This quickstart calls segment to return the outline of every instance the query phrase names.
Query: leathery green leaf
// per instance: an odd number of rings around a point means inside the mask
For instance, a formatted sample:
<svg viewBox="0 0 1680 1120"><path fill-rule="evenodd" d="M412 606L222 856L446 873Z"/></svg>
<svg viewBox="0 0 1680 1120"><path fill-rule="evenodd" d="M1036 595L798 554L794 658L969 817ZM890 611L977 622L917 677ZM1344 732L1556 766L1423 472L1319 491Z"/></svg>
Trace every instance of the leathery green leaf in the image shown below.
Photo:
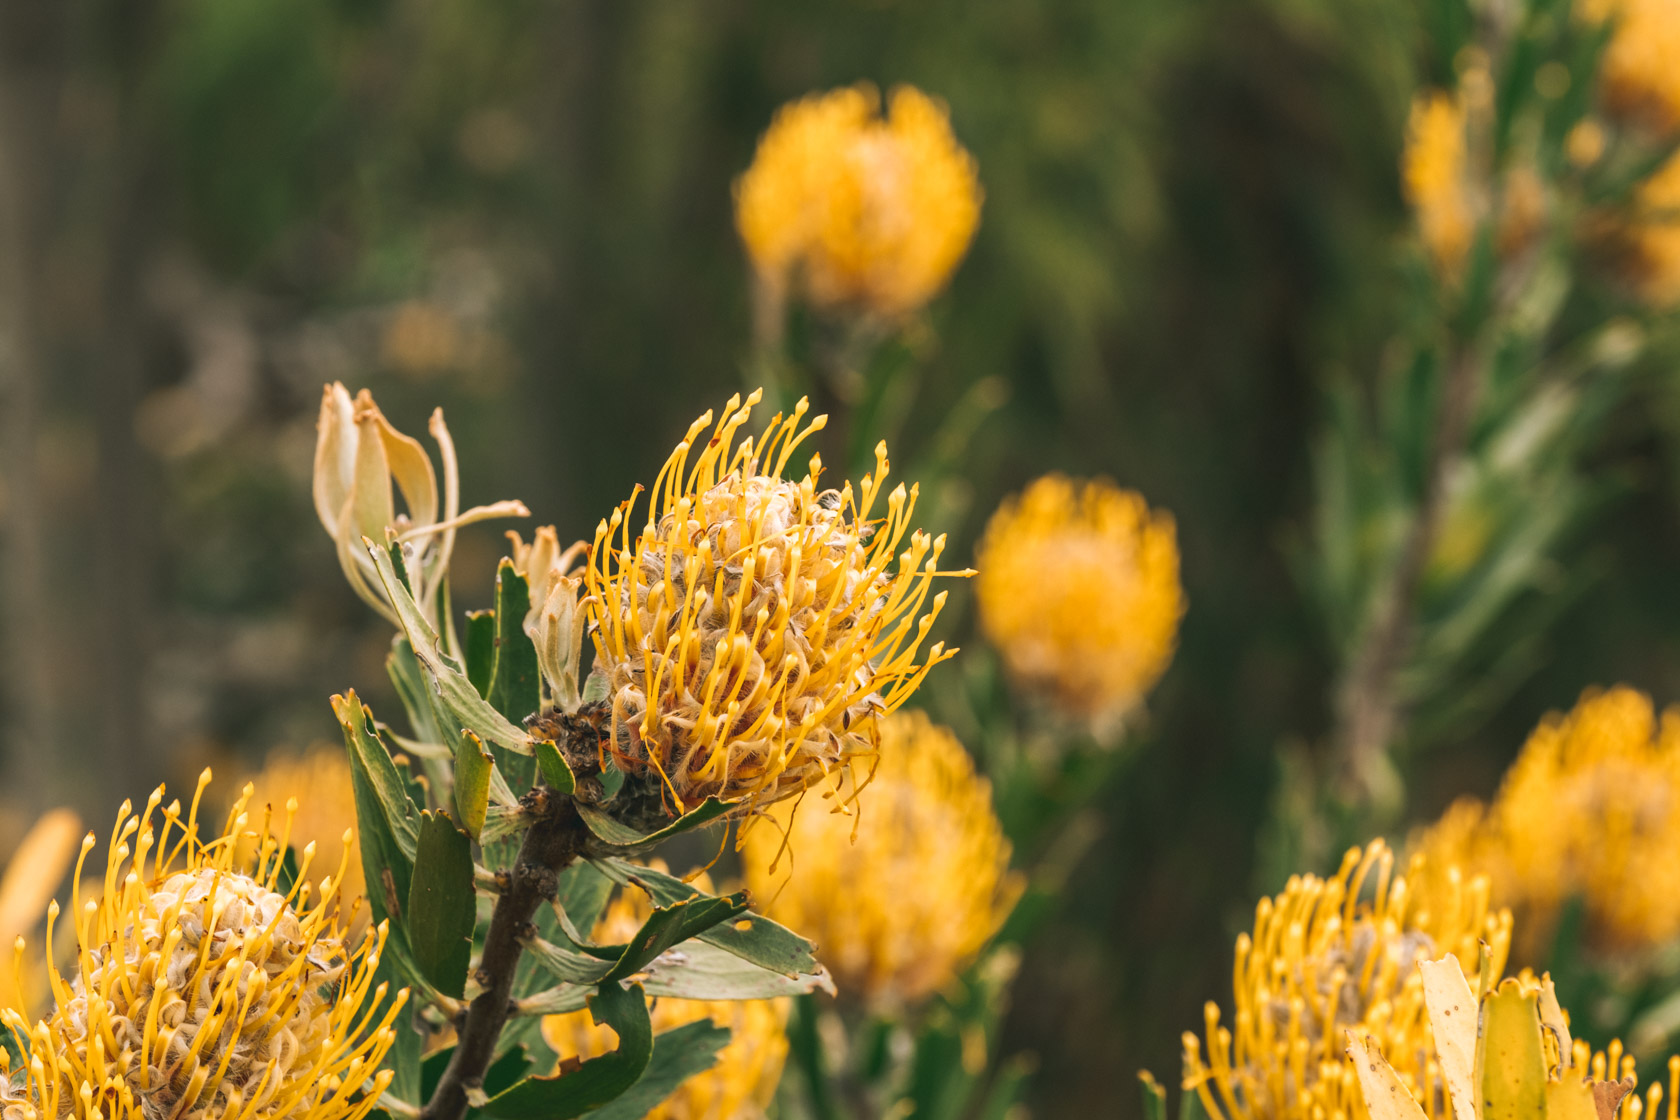
<svg viewBox="0 0 1680 1120"><path fill-rule="evenodd" d="M463 997L470 960L476 913L476 899L470 838L442 811L421 813L420 836L409 895L407 920L411 949L418 968L439 992L458 999Z"/></svg>
<svg viewBox="0 0 1680 1120"><path fill-rule="evenodd" d="M652 1057L644 1073L628 1091L610 1103L587 1114L588 1120L640 1120L667 1098L687 1079L713 1067L722 1048L730 1040L731 1031L704 1018L658 1035L654 1040Z"/></svg>
<svg viewBox="0 0 1680 1120"><path fill-rule="evenodd" d="M747 897L744 891L733 895L720 897L699 895L654 911L626 946L622 955L604 979L610 980L624 979L640 971L669 948L742 914L747 910Z"/></svg>
<svg viewBox="0 0 1680 1120"><path fill-rule="evenodd" d="M556 792L569 795L576 791L575 778L568 764L560 754L555 743L544 740L539 740L533 745L539 769L545 783Z"/></svg>
<svg viewBox="0 0 1680 1120"><path fill-rule="evenodd" d="M504 557L497 571L494 640L495 659L485 698L512 723L519 724L537 711L540 704L540 675L535 646L524 630L524 621L531 608L527 580L517 572L511 560Z"/></svg>
<svg viewBox="0 0 1680 1120"><path fill-rule="evenodd" d="M494 767L493 759L484 749L480 738L469 730L463 730L455 751L453 800L462 825L475 840L482 832L489 804L491 778Z"/></svg>
<svg viewBox="0 0 1680 1120"><path fill-rule="evenodd" d="M601 983L588 1004L595 1023L610 1026L619 1038L615 1051L584 1062L574 1070L551 1077L529 1077L488 1100L482 1111L501 1120L571 1120L618 1097L635 1084L649 1064L653 1048L653 1034L645 996L640 984Z"/></svg>

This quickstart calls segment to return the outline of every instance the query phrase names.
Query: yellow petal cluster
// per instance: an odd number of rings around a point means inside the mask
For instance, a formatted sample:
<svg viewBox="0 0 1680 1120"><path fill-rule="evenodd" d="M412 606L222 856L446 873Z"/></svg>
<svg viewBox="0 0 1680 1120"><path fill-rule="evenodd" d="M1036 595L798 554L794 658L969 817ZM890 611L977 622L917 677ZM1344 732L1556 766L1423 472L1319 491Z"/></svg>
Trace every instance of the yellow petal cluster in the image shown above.
<svg viewBox="0 0 1680 1120"><path fill-rule="evenodd" d="M761 439L734 440L762 395L755 391L744 403L733 397L714 427L710 411L693 424L656 478L644 527L633 531L634 496L598 527L585 571L587 613L596 655L594 672L605 677L611 721L606 747L629 778L646 778L665 812L681 812L712 796L751 811L825 780L834 789L842 773L875 757L878 717L895 710L950 651L936 642L918 663L918 652L947 596L931 593L944 540L909 528L917 491L900 485L886 494L886 445L876 447L876 468L857 488L821 489L819 458L797 482L783 476L798 446L825 418L801 426L808 404L773 419Z"/></svg>
<svg viewBox="0 0 1680 1120"><path fill-rule="evenodd" d="M1474 236L1477 218L1469 176L1466 114L1458 98L1437 89L1416 97L1411 108L1402 161L1402 182L1406 198L1415 211L1420 236L1437 268L1446 275L1460 273Z"/></svg>
<svg viewBox="0 0 1680 1120"><path fill-rule="evenodd" d="M827 307L854 306L892 317L918 309L943 287L966 250L977 225L982 196L974 161L953 136L946 107L911 86L893 89L886 117L879 116L879 98L873 87L861 85L803 98L780 109L735 189L737 227L762 282L780 293L796 287L815 304Z"/></svg>
<svg viewBox="0 0 1680 1120"><path fill-rule="evenodd" d="M785 1030L790 1008L789 999L749 1001L706 1001L664 997L651 1000L650 1014L655 1035L706 1018L733 1031L712 1068L688 1079L667 1099L647 1114L646 1120L758 1120L776 1091L788 1050ZM542 1026L544 1039L562 1061L573 1058L586 1060L611 1051L617 1044L611 1028L595 1024L589 1010L545 1017ZM640 892L627 891L616 897L596 926L593 938L600 944L627 943L651 914L651 904ZM710 894L711 883L702 874L695 885ZM655 859L653 866L664 871L664 865Z"/></svg>
<svg viewBox="0 0 1680 1120"><path fill-rule="evenodd" d="M1510 942L1510 912L1490 910L1486 878L1463 879L1454 868L1432 875L1422 856L1412 857L1404 875L1395 875L1395 857L1382 841L1349 851L1333 877L1293 876L1281 894L1259 901L1252 933L1239 936L1235 951L1233 1016L1226 1027L1216 1003L1205 1006L1205 1043L1193 1033L1184 1034L1184 1090L1196 1093L1211 1120L1316 1120L1322 1116L1370 1120L1346 1046L1346 1034L1369 1039L1389 1058L1409 1091L1418 1099L1439 1099L1440 1081L1417 962L1452 955L1471 973L1478 968L1478 941L1487 942L1496 973L1502 971ZM1444 1104L1430 1114L1445 1115Z"/></svg>
<svg viewBox="0 0 1680 1120"><path fill-rule="evenodd" d="M1614 29L1600 62L1600 90L1607 108L1618 115L1664 132L1680 126L1680 70L1674 62L1680 55L1680 9L1670 0L1578 0L1575 11L1590 21L1614 20Z"/></svg>
<svg viewBox="0 0 1680 1120"><path fill-rule="evenodd" d="M1026 689L1046 695L1067 715L1099 721L1122 715L1136 706L1170 663L1185 602L1180 580L1175 526L1169 513L1150 510L1141 496L1104 480L1079 482L1054 473L1037 480L994 512L977 550L977 594L981 627L1013 678Z"/></svg>
<svg viewBox="0 0 1680 1120"><path fill-rule="evenodd" d="M990 784L976 772L969 754L948 729L934 724L921 712L899 712L883 722L879 767L855 807L863 821L812 800L778 807L769 819L746 830L741 852L746 883L757 898L769 900L767 914L813 940L843 994L886 1007L914 1005L951 982L997 931L1019 896L1021 880L1009 872L1010 848L992 808Z"/></svg>
<svg viewBox="0 0 1680 1120"><path fill-rule="evenodd" d="M328 867L344 866L337 891L341 908L347 912L357 900L366 897L366 885L358 846L344 843L344 830L356 817L350 766L343 747L320 742L303 753L281 747L270 752L261 771L250 781L256 791L250 804L266 804L274 813L286 809L295 801L296 808L291 815L290 847L298 851L313 843L318 861ZM258 840L254 836L240 843L240 857L254 856Z"/></svg>
<svg viewBox="0 0 1680 1120"><path fill-rule="evenodd" d="M377 1022L372 1012L386 994L372 982L384 939L384 927L353 949L344 945L331 910L344 869L322 881L318 895L306 879L314 850L306 847L298 882L286 888L278 881L289 821L273 836L263 819L254 862L237 859L240 841L250 829L248 785L220 831L203 840L197 810L210 775L205 772L184 820L178 800L163 809L161 786L138 817L125 802L115 821L99 896L84 899L78 886L70 916L77 948L76 970L69 977L48 965L55 1009L32 1027L14 1011L4 1012L6 1025L29 1041L29 1062L0 1078L0 1115L7 1120L158 1120L356 1120L367 1115L392 1076L378 1067L394 1039L391 1022L404 1001L400 996ZM97 841L90 834L84 841L75 880ZM58 915L56 902L48 909L48 942Z"/></svg>
<svg viewBox="0 0 1680 1120"><path fill-rule="evenodd" d="M1489 875L1495 903L1518 910L1525 932L1523 947L1545 943L1563 906L1577 896L1584 905L1589 940L1603 949L1634 949L1668 941L1680 933L1680 710L1657 714L1650 698L1629 687L1587 692L1569 714L1549 713L1530 736L1490 806L1468 799L1455 804L1417 845L1437 861L1451 860Z"/></svg>

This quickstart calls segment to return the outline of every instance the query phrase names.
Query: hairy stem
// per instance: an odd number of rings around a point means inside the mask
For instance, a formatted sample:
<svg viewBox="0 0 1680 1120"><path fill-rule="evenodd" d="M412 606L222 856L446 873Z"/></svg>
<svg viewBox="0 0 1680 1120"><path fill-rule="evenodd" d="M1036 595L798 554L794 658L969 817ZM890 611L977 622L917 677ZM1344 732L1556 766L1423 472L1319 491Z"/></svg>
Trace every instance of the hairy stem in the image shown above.
<svg viewBox="0 0 1680 1120"><path fill-rule="evenodd" d="M495 903L477 977L484 990L469 1004L458 1028L458 1043L432 1097L420 1112L421 1120L461 1120L468 1108L468 1090L480 1087L512 1007L512 985L532 919L541 903L555 898L558 874L580 856L587 832L570 798L539 789L534 796L539 815L523 839L508 888L502 892Z"/></svg>
<svg viewBox="0 0 1680 1120"><path fill-rule="evenodd" d="M1447 487L1453 465L1465 452L1475 405L1477 359L1470 347L1460 347L1449 362L1435 419L1434 436L1425 466L1424 489L1393 570L1376 598L1369 621L1343 678L1336 699L1336 725L1333 737L1344 795L1359 803L1380 803L1391 799L1392 771L1388 753L1400 715L1401 703L1395 681L1413 642L1416 598L1446 510Z"/></svg>

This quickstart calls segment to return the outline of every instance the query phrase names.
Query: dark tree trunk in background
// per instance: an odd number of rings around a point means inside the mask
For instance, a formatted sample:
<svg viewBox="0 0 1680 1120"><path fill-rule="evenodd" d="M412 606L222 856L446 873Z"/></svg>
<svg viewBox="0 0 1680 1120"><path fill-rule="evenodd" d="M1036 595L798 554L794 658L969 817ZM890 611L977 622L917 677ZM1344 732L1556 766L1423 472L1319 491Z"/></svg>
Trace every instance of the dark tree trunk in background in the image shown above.
<svg viewBox="0 0 1680 1120"><path fill-rule="evenodd" d="M0 487L0 641L0 698L5 716L0 736L0 762L8 790L21 801L37 802L47 795L48 772L39 757L54 744L52 678L50 671L45 546L46 537L38 447L43 387L46 383L37 278L48 219L53 146L52 129L62 68L61 0L11 0L0 7Z"/></svg>

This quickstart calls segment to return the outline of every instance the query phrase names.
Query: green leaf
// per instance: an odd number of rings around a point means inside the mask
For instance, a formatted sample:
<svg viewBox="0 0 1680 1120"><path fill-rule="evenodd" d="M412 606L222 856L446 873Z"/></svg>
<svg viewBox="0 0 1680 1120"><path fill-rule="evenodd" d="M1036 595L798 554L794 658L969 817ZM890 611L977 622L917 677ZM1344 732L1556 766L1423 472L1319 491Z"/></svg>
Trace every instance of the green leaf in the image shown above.
<svg viewBox="0 0 1680 1120"><path fill-rule="evenodd" d="M592 930L611 893L613 882L593 864L583 859L575 862L561 874L556 897L555 906L569 936L576 940L582 940L585 931Z"/></svg>
<svg viewBox="0 0 1680 1120"><path fill-rule="evenodd" d="M525 1046L519 1045L511 1048L495 1060L485 1072L483 1086L487 1095L494 1095L509 1088L523 1076L532 1062ZM422 1100L430 1100L436 1091L436 1087L456 1049L451 1044L427 1056L424 1061L421 1080Z"/></svg>
<svg viewBox="0 0 1680 1120"><path fill-rule="evenodd" d="M607 812L596 806L578 803L576 808L593 834L609 845L627 850L650 847L680 834L711 824L728 813L733 806L722 802L715 798L708 798L699 806L657 831L644 834L616 820Z"/></svg>
<svg viewBox="0 0 1680 1120"><path fill-rule="evenodd" d="M695 1021L661 1034L655 1038L652 1056L644 1073L629 1090L612 1102L587 1114L588 1120L640 1120L665 1100L687 1079L714 1067L720 1050L730 1041L731 1031L726 1027L720 1027L708 1018Z"/></svg>
<svg viewBox="0 0 1680 1120"><path fill-rule="evenodd" d="M605 674L593 670L585 681L582 691L581 699L584 704L596 703L605 699L609 690L609 682Z"/></svg>
<svg viewBox="0 0 1680 1120"><path fill-rule="evenodd" d="M476 840L482 832L489 803L491 779L495 762L484 750L482 742L471 730L463 730L455 751L454 784L453 795L456 811L468 833Z"/></svg>
<svg viewBox="0 0 1680 1120"><path fill-rule="evenodd" d="M372 716L353 691L332 698L333 709L343 731L349 756L360 844L373 920L401 919L401 907L408 895L419 834L419 813L390 754L378 738Z"/></svg>
<svg viewBox="0 0 1680 1120"><path fill-rule="evenodd" d="M399 1011L393 1023L395 1038L383 1064L393 1071L393 1078L386 1092L396 1099L415 1106L422 1104L421 1049L425 1034L411 1021L417 1010L416 999L412 999ZM394 924L374 976L376 992L379 985L385 985L386 995L368 1017L375 1022L381 1020L409 980L408 974L414 967L391 949L399 936Z"/></svg>
<svg viewBox="0 0 1680 1120"><path fill-rule="evenodd" d="M512 722L519 725L540 707L540 673L535 646L522 627L530 608L529 583L516 571L511 559L503 558L497 571L494 642L495 652L494 666L485 699Z"/></svg>
<svg viewBox="0 0 1680 1120"><path fill-rule="evenodd" d="M477 902L469 835L457 828L444 811L421 813L421 829L408 902L407 922L411 948L417 967L439 992L457 999L463 998L471 954Z"/></svg>
<svg viewBox="0 0 1680 1120"><path fill-rule="evenodd" d="M540 740L535 742L534 748L539 770L545 783L556 792L569 795L575 792L575 778L568 764L560 754L556 745L552 741Z"/></svg>
<svg viewBox="0 0 1680 1120"><path fill-rule="evenodd" d="M827 1068L827 1057L818 1022L820 1014L815 998L807 995L795 1001L788 1027L789 1052L795 1064L804 1073L807 1091L806 1102L815 1120L840 1120L841 1114Z"/></svg>
<svg viewBox="0 0 1680 1120"><path fill-rule="evenodd" d="M423 670L407 638L398 634L393 640L392 650L387 659L387 671L407 715L412 733L416 739L427 743L440 744L447 742L438 727Z"/></svg>
<svg viewBox="0 0 1680 1120"><path fill-rule="evenodd" d="M487 696L494 668L495 654L496 620L494 610L468 611L464 652L466 676L481 696Z"/></svg>
<svg viewBox="0 0 1680 1120"><path fill-rule="evenodd" d="M1143 1071L1138 1075L1142 1091L1143 1109L1145 1120L1166 1120L1166 1091L1149 1072Z"/></svg>
<svg viewBox="0 0 1680 1120"><path fill-rule="evenodd" d="M580 951L559 946L540 938L524 941L526 952L558 980L571 984L593 985L600 982L617 963L611 959L605 959Z"/></svg>
<svg viewBox="0 0 1680 1120"><path fill-rule="evenodd" d="M760 915L748 914L739 920L715 927L700 935L700 940L743 958L771 971L790 977L813 974L819 971L812 943L790 930ZM699 892L676 877L614 857L592 861L608 878L621 885L635 885L646 891L657 905L666 905L696 896Z"/></svg>
<svg viewBox="0 0 1680 1120"><path fill-rule="evenodd" d="M490 746L527 756L531 751L529 737L486 701L464 674L458 664L441 651L438 638L400 579L386 550L377 546L370 546L369 552L416 657L435 687L434 700L451 719L455 726L443 728L448 737L442 741L451 742L458 729L470 729Z"/></svg>
<svg viewBox="0 0 1680 1120"><path fill-rule="evenodd" d="M1018 1114L1017 1106L1025 1095L1031 1075L1037 1066L1031 1055L1015 1055L1006 1062L995 1078L978 1114L977 1120L1007 1120L1010 1116ZM1160 1113L1149 1112L1146 1092L1145 1120L1165 1120L1165 1097L1163 1092L1160 1098Z"/></svg>
<svg viewBox="0 0 1680 1120"><path fill-rule="evenodd" d="M747 911L747 894L743 891L732 895L720 897L700 895L654 911L626 946L623 953L605 979L622 980L637 973L671 947L698 935Z"/></svg>
<svg viewBox="0 0 1680 1120"><path fill-rule="evenodd" d="M644 988L650 997L663 996L712 1001L769 999L807 994L819 990L836 995L832 978L820 965L813 974L790 977L759 966L748 960L697 938L679 945L653 961L643 971Z"/></svg>
<svg viewBox="0 0 1680 1120"><path fill-rule="evenodd" d="M653 1048L653 1036L646 998L640 985L621 986L610 982L601 984L588 1004L595 1023L610 1026L619 1039L615 1051L584 1062L574 1071L551 1077L528 1077L488 1100L482 1111L501 1120L571 1120L618 1097L635 1084L649 1064Z"/></svg>

